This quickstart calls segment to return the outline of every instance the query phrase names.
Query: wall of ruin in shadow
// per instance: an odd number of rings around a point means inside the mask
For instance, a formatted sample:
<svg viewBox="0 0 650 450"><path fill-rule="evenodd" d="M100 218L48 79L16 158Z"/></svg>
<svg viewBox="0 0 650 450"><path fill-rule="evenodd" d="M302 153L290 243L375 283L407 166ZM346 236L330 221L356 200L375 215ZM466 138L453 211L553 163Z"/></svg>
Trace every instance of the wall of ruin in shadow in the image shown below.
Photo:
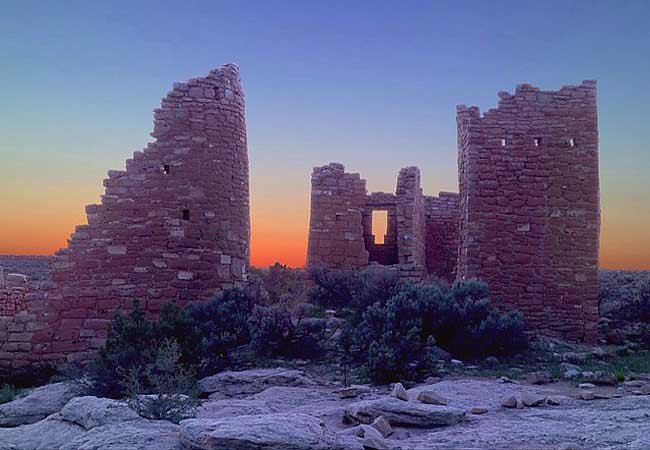
<svg viewBox="0 0 650 450"><path fill-rule="evenodd" d="M77 226L64 249L59 250L51 264L52 285L46 289L26 289L19 312L5 311L5 317L0 320L0 367L19 367L35 362L68 360L84 358L103 344L106 324L114 310L130 311L133 299L137 299L149 316L155 317L164 303L174 302L182 306L192 301L211 298L220 290L241 284L245 280L249 263L250 232L248 162L243 90L237 66L227 65L211 71L206 77L175 84L154 114L153 142L126 162L126 170L111 170L104 181L105 191L100 204L86 206L87 224ZM0 290L0 302L5 298Z"/></svg>
<svg viewBox="0 0 650 450"><path fill-rule="evenodd" d="M312 175L312 187L307 268L320 267L347 270L362 268L372 264L397 267L402 280L416 282L429 277L437 277L450 281L454 280L456 268L455 258L458 242L458 195L450 193L440 193L440 197L424 197L420 184L420 173L417 167L402 168L398 175L395 193L374 192L366 194L366 181L357 173L347 173L341 164L331 163L328 165L314 168ZM387 229L383 245L376 243L372 228L372 215L374 211L387 211L388 217Z"/></svg>
<svg viewBox="0 0 650 450"><path fill-rule="evenodd" d="M595 341L598 321L597 280L600 214L599 201L598 134L596 81L585 81L577 86L566 86L558 91L543 91L526 84L519 85L514 95L499 92L499 105L481 116L478 107L457 107L460 201L460 230L458 278L478 277L486 281L499 305L522 310L531 329L573 340Z"/></svg>

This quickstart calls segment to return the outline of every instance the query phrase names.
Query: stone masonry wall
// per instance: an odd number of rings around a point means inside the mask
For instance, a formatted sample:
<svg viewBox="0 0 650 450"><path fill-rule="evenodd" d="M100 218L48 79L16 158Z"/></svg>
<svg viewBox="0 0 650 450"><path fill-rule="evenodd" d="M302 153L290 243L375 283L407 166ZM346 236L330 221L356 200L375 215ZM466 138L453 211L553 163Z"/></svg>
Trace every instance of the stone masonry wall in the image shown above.
<svg viewBox="0 0 650 450"><path fill-rule="evenodd" d="M249 259L250 236L248 162L243 91L237 66L227 65L211 71L206 77L175 84L154 114L153 142L126 162L126 170L109 170L101 204L86 206L88 224L77 226L65 249L60 250L51 265L53 289L28 293L27 309L2 326L6 329L22 328L18 323L27 323L19 347L0 337L0 366L19 367L30 362L82 358L103 344L105 327L114 309L129 311L133 299L137 299L150 316L155 316L165 302L175 302L183 306L191 301L210 298L221 289L237 285L245 280Z"/></svg>
<svg viewBox="0 0 650 450"><path fill-rule="evenodd" d="M343 165L331 162L328 166L314 167L311 179L311 207L307 263L307 268L322 266L340 269L349 269L367 266L369 259L369 253L364 247L364 232L362 220L362 213L366 200L366 182L360 178L359 173L346 173Z"/></svg>
<svg viewBox="0 0 650 450"><path fill-rule="evenodd" d="M400 170L396 189L398 233L398 258L400 266L400 278L411 281L420 281L425 273L426 263L426 220L424 200L420 183L420 173L418 167L407 167Z"/></svg>
<svg viewBox="0 0 650 450"><path fill-rule="evenodd" d="M366 182L357 174L346 173L342 164L332 163L326 166L315 168L312 175L312 193L307 268L322 266L333 269L350 269L366 267L369 263L397 267L403 281L420 281L432 275L452 282L455 273L458 242L458 194L440 193L440 197L423 197L420 185L420 173L417 167L408 167L400 170L395 193L375 192L366 196ZM388 211L388 221L384 244L376 244L372 228L372 215L374 211Z"/></svg>
<svg viewBox="0 0 650 450"><path fill-rule="evenodd" d="M597 278L600 213L599 206L598 142L596 91L595 81L584 81L580 86L566 86L558 91L543 91L526 84L519 85L514 95L500 91L498 108L489 110L481 117L477 107L459 106L457 110L459 163L460 207L459 278L479 277L488 283L495 299L504 307L521 309L530 329L573 340L595 341L597 318Z"/></svg>
<svg viewBox="0 0 650 450"><path fill-rule="evenodd" d="M426 263L427 273L449 282L455 281L458 257L459 233L459 197L458 193L440 192L438 197L425 196L426 228Z"/></svg>

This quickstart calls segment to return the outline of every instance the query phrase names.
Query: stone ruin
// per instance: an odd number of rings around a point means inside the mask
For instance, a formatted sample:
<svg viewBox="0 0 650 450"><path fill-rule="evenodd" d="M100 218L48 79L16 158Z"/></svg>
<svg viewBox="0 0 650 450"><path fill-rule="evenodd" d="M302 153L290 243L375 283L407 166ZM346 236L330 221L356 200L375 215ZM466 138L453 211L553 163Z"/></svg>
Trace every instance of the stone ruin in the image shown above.
<svg viewBox="0 0 650 450"><path fill-rule="evenodd" d="M458 242L459 214L459 194L441 192L438 197L424 196L420 184L420 173L418 167L408 167L401 170L398 176L396 194L379 192L368 194L366 188L366 180L361 179L358 173L346 173L342 164L332 163L322 167L316 167L312 174L311 206L307 268L322 266L339 269L354 269L373 264L398 267L401 278L418 282L430 274L448 280L455 279ZM387 226L383 244L378 244L372 230L372 216L375 211L387 211Z"/></svg>
<svg viewBox="0 0 650 450"><path fill-rule="evenodd" d="M442 192L436 197L423 195L416 166L400 170L395 193L367 193L365 180L334 163L313 169L311 207L307 267L353 269L375 264L395 267L403 280L418 281L433 277L450 281L475 277L488 282L498 306L522 310L530 329L572 340L596 340L599 209L598 138L595 81L585 81L579 86L564 87L558 91L541 91L526 84L518 86L515 94L499 93L500 105L481 116L478 107L457 107L459 194ZM153 142L126 162L125 171L109 171L101 204L86 206L88 224L78 226L68 241L68 247L58 251L51 265L51 281L34 285L21 275L0 273L0 369L16 369L35 363L83 360L104 343L106 326L114 310L129 311L137 298L149 316L155 318L164 303L174 302L184 307L190 301L211 298L217 291L244 283L249 262L250 236L248 162L243 91L237 66L227 65L211 71L208 76L175 84L154 114ZM376 242L371 223L374 211L387 211L387 228L383 243Z"/></svg>
<svg viewBox="0 0 650 450"><path fill-rule="evenodd" d="M68 241L68 247L58 251L51 265L52 285L33 290L25 286L8 286L4 280L0 291L0 368L18 368L36 362L57 362L84 358L102 345L106 334L106 325L114 310L129 311L135 298L150 316L156 316L163 304L172 301L182 306L193 300L210 298L219 290L241 284L245 280L249 264L250 238L248 160L243 91L237 65L227 65L211 71L206 77L175 84L154 113L153 142L126 162L126 171L111 170L104 181L105 191L100 204L86 206L88 225L78 225Z"/></svg>
<svg viewBox="0 0 650 450"><path fill-rule="evenodd" d="M481 115L477 107L457 106L459 194L442 193L437 197L422 196L419 170L413 166L400 170L395 193L366 193L366 182L358 174L346 173L343 166L335 163L315 168L312 174L311 208L307 268L320 266L347 270L377 264L397 267L403 280L420 281L433 276L447 280L479 278L487 282L497 306L522 310L529 329L575 341L596 341L598 315L597 284L600 219L596 81L584 81L580 86L566 86L558 91L542 91L527 84L518 85L514 95L500 91L498 107ZM372 229L372 213L378 210L387 211L388 221L384 244L376 244Z"/></svg>

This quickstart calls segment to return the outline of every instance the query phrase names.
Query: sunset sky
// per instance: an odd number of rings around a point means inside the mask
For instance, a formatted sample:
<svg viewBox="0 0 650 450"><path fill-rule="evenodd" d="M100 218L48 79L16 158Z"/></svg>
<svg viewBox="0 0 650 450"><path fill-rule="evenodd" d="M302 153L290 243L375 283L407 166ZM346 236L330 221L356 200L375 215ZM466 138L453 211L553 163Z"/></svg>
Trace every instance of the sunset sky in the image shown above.
<svg viewBox="0 0 650 450"><path fill-rule="evenodd" d="M397 173L404 165L420 166L425 194L432 195L441 190L457 191L455 106L462 103L487 109L496 106L498 90L513 92L517 83L526 82L548 90L590 79L598 79L602 215L601 268L650 269L650 83L650 1L583 1L446 2L428 1L255 1L121 2L4 0L0 4L0 254L48 254L63 246L76 223L85 223L84 205L98 202L107 169L124 169L124 160L151 140L152 112L175 81L205 75L211 68L234 61L240 66L246 97L251 190L252 264L265 266L276 260L295 267L305 264L309 208L309 184L311 167L336 161L367 178L369 191L394 191Z"/></svg>

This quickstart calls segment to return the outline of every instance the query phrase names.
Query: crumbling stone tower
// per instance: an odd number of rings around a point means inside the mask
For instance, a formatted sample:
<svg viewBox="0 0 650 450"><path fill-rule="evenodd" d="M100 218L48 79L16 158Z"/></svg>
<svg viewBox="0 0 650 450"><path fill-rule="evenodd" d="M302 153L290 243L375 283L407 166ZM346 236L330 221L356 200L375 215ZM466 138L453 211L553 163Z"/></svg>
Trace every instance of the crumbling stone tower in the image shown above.
<svg viewBox="0 0 650 450"><path fill-rule="evenodd" d="M580 86L566 86L558 91L543 91L526 84L519 85L514 95L500 91L498 108L489 110L481 117L478 107L457 106L460 203L460 231L458 275L461 279L475 277L486 280L495 298L502 306L521 309L530 328L574 340L594 341L597 327L597 280L600 213L599 203L598 129L595 81L584 81Z"/></svg>
<svg viewBox="0 0 650 450"><path fill-rule="evenodd" d="M101 205L87 205L88 224L79 226L72 235L67 249L62 250L53 266L55 281L78 291L90 286L89 305L103 312L124 306L130 298L139 298L146 302L145 308L154 311L163 303L174 300L182 303L210 296L217 290L234 285L244 280L249 262L249 197L248 164L243 92L237 66L228 65L212 71L207 77L175 84L154 114L154 142L128 160L124 171L109 170Z"/></svg>
<svg viewBox="0 0 650 450"><path fill-rule="evenodd" d="M24 309L14 317L0 321L0 367L19 367L30 362L80 357L101 346L106 334L105 328L113 310L130 310L132 299L138 299L148 315L156 316L163 304L173 302L184 305L191 301L210 298L221 289L237 285L245 280L249 263L250 229L248 163L243 91L237 65L225 65L210 72L206 77L175 84L154 114L153 142L126 162L126 171L111 170L104 181L105 191L100 204L86 206L88 225L78 225L68 242L68 247L59 251L51 266L54 286L46 292L28 292Z"/></svg>

